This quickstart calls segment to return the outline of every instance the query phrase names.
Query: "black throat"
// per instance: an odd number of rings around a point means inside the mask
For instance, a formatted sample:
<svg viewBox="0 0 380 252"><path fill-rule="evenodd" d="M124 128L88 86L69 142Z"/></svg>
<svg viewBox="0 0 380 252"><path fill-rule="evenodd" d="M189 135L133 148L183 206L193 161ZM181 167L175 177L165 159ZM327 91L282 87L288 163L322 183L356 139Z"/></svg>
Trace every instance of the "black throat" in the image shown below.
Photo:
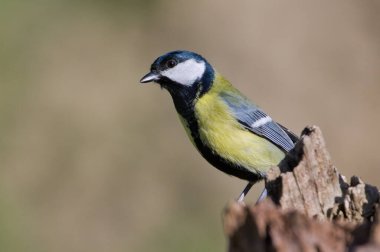
<svg viewBox="0 0 380 252"><path fill-rule="evenodd" d="M228 162L204 143L202 141L200 137L198 121L195 114L194 107L198 99L200 99L211 87L213 81L214 75L212 75L212 78L208 77L209 79L203 79L195 83L191 86L183 86L176 83L168 83L162 82L161 85L168 90L172 97L176 110L186 121L191 133L191 135L197 148L204 158L211 164L218 169L228 174L253 182L255 182L263 178L262 174L257 173L250 170L245 167Z"/></svg>
<svg viewBox="0 0 380 252"><path fill-rule="evenodd" d="M197 80L194 84L188 86L182 85L171 80L165 77L160 80L160 84L163 88L167 89L171 96L173 100L176 109L179 114L186 119L192 114L194 113L194 105L198 99L204 95L212 86L215 76L213 68L206 62L206 69L201 79Z"/></svg>

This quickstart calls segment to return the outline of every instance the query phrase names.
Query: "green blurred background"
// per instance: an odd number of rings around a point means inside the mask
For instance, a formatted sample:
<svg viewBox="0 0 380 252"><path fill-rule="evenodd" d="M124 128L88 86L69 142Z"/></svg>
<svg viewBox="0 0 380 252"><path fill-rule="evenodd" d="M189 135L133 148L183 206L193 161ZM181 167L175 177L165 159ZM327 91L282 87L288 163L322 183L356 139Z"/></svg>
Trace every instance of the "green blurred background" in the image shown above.
<svg viewBox="0 0 380 252"><path fill-rule="evenodd" d="M0 251L93 251L225 251L226 243L222 232L221 213L226 203L238 195L246 182L222 174L206 163L194 149L180 125L169 95L153 85L139 85L139 80L156 57L170 50L185 49L197 51L206 57L220 72L273 117L297 133L306 125L315 124L322 128L334 162L345 176L358 175L371 184L380 185L380 156L378 152L380 114L380 2L375 0L309 1L189 1L53 0L47 1L1 0L0 5L0 222ZM248 195L248 202L255 201L262 185Z"/></svg>

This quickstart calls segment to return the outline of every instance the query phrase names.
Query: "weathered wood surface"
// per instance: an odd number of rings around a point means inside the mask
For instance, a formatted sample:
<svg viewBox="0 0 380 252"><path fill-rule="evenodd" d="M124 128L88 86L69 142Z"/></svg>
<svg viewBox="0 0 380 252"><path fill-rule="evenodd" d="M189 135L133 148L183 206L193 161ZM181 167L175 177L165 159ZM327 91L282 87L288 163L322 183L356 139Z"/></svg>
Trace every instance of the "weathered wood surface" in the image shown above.
<svg viewBox="0 0 380 252"><path fill-rule="evenodd" d="M379 203L380 195L377 188L366 184L357 177L352 177L349 184L332 163L320 130L313 126L305 129L300 140L295 147L277 167L273 167L268 173L266 184L269 198L257 205L247 206L234 202L227 206L224 216L224 228L229 241L229 252L267 251L380 251L380 222L376 217L376 210Z"/></svg>

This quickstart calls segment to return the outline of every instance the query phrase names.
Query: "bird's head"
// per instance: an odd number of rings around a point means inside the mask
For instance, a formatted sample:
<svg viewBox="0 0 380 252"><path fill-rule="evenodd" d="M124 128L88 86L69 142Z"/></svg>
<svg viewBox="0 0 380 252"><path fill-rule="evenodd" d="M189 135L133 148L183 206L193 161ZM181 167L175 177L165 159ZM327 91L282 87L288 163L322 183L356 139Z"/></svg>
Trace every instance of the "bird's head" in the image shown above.
<svg viewBox="0 0 380 252"><path fill-rule="evenodd" d="M211 65L200 55L189 51L172 51L161 56L156 59L151 66L150 72L143 77L140 81L141 83L156 82L166 89L174 96L180 93L192 94L193 93L201 94L207 91L212 84L214 77L214 71Z"/></svg>

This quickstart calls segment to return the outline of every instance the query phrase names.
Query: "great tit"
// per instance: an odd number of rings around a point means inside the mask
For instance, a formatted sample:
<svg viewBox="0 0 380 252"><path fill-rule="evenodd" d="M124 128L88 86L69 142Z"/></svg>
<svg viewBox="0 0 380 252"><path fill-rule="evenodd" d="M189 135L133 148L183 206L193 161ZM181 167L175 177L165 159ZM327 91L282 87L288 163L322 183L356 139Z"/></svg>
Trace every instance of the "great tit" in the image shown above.
<svg viewBox="0 0 380 252"><path fill-rule="evenodd" d="M156 82L170 93L180 120L193 144L200 153L211 165L224 172L249 182L239 197L239 201L243 200L253 184L264 178L268 169L278 164L289 150L293 148L295 142L299 139L296 135L281 125L277 123L257 106L246 98L241 92L234 87L209 64L207 60L200 55L189 51L178 50L167 53L157 58L151 65L150 72L141 79L140 83ZM259 200L266 196L265 188Z"/></svg>

